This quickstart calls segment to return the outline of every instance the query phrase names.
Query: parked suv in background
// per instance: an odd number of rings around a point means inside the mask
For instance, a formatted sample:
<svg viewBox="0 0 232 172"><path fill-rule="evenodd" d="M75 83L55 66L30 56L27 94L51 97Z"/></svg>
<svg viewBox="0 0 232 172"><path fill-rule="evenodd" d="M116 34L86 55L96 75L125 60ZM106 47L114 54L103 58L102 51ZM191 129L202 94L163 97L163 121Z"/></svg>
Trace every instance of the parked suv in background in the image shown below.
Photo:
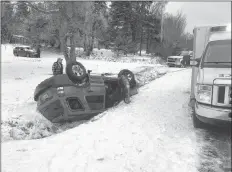
<svg viewBox="0 0 232 172"><path fill-rule="evenodd" d="M37 51L33 48L29 46L18 46L13 49L13 53L15 56L28 57L35 57L39 58L38 57Z"/></svg>
<svg viewBox="0 0 232 172"><path fill-rule="evenodd" d="M169 56L167 59L167 60L166 64L170 67L185 67L190 65L190 59L192 56L192 51L182 51L176 54L177 55ZM187 63L182 63L183 60L187 61L185 62Z"/></svg>

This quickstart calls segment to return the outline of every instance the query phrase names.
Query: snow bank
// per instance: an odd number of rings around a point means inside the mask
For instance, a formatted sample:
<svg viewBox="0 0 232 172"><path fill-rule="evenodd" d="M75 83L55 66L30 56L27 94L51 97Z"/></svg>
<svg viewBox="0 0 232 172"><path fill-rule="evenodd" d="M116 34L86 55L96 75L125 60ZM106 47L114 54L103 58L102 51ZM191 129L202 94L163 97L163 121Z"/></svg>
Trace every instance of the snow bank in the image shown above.
<svg viewBox="0 0 232 172"><path fill-rule="evenodd" d="M151 57L153 56L146 54L143 50L141 54L143 56L139 56L137 53L136 55L128 54L127 56L123 55L120 55L120 57L116 57L114 53L110 50L106 49L101 49L99 50L95 48L92 53L89 57L86 57L83 53L83 48L76 48L76 53L77 57L85 59L94 60L99 60L113 62L131 63L150 64L160 64L164 65L165 63L162 59L162 58L157 56L155 57Z"/></svg>

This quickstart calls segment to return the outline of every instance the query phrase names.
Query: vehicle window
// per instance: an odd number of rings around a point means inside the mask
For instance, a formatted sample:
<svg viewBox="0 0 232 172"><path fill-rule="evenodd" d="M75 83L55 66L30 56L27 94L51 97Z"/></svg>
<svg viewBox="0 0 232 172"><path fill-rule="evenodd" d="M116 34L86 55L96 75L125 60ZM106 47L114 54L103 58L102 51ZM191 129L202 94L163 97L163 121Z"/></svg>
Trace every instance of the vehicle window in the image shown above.
<svg viewBox="0 0 232 172"><path fill-rule="evenodd" d="M69 107L73 110L83 110L84 108L83 107L77 98L67 98L67 100L66 100L68 103Z"/></svg>
<svg viewBox="0 0 232 172"><path fill-rule="evenodd" d="M206 50L205 57L204 56L204 61L205 63L216 62L223 63L221 62L231 63L231 40L224 40L222 41L216 41L209 44Z"/></svg>

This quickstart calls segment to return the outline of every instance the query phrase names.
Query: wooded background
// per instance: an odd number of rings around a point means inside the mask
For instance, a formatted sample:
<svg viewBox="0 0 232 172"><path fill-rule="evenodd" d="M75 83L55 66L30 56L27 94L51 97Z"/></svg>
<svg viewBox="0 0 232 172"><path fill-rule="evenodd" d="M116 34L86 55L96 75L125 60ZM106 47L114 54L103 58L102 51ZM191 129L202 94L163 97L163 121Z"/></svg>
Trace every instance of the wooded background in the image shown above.
<svg viewBox="0 0 232 172"><path fill-rule="evenodd" d="M176 15L165 13L165 7L168 2L160 1L156 2L152 1L114 1L110 2L102 1L43 1L34 2L24 1L11 2L9 1L1 1L1 43L13 43L12 39L15 35L19 35L29 39L30 44L36 45L41 44L45 47L50 47L63 52L66 60L75 60L75 47L83 47L85 55L88 56L92 53L93 48L101 48L110 49L116 53L122 52L123 54L136 53L141 54L142 49L149 53L153 53L161 56L165 58L169 55L178 50L185 49L192 50L193 42L193 36L189 33L185 33L186 21L186 17L180 12Z"/></svg>

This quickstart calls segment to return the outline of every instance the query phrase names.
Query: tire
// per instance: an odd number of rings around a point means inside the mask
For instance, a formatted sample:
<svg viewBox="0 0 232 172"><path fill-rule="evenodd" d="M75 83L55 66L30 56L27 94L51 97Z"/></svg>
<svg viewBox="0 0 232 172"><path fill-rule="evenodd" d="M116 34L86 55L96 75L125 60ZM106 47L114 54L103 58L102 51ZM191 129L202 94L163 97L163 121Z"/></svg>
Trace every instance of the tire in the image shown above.
<svg viewBox="0 0 232 172"><path fill-rule="evenodd" d="M123 75L127 77L129 81L130 85L130 88L132 88L136 86L135 76L134 75L132 71L131 73L131 71L127 69L124 69L120 71L118 75L118 77L121 77ZM128 78L130 75L130 79Z"/></svg>
<svg viewBox="0 0 232 172"><path fill-rule="evenodd" d="M70 80L74 83L83 83L83 80L87 78L87 74L86 69L81 63L74 61L76 62L69 62L66 66L66 73ZM78 76L73 69L73 67L76 67L74 66L78 66L81 71L82 71L81 75Z"/></svg>
<svg viewBox="0 0 232 172"><path fill-rule="evenodd" d="M192 106L192 111L193 109L192 113L192 117L194 129L195 128L203 129L204 127L204 123L199 120L196 115L195 108L195 103L193 108Z"/></svg>

